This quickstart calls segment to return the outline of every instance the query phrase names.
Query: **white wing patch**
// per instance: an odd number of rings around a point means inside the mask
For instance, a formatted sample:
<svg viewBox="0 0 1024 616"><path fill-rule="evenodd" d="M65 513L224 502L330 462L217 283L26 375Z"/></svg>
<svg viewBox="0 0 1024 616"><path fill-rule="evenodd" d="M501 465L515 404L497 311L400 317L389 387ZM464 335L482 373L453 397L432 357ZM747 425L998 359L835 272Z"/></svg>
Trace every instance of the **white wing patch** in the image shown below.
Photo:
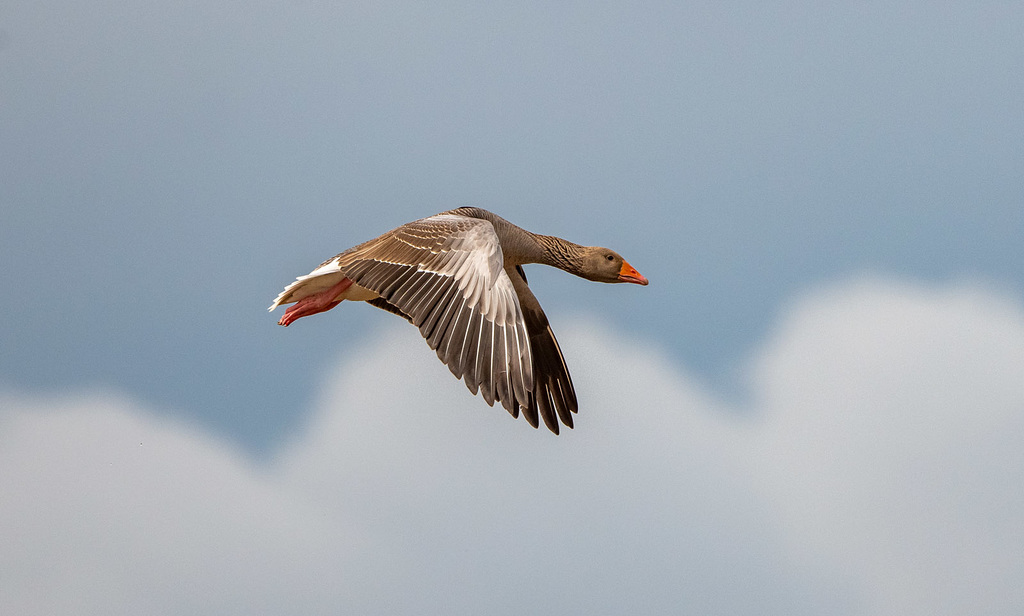
<svg viewBox="0 0 1024 616"><path fill-rule="evenodd" d="M441 264L420 262L419 270L455 277L469 308L477 308L487 319L501 326L513 319L519 303L510 281L503 269L504 259L499 240L490 222L479 219L467 219L461 216L443 214L422 219L425 224L449 223L460 226L460 231L449 236L444 242L441 251L452 255Z"/></svg>

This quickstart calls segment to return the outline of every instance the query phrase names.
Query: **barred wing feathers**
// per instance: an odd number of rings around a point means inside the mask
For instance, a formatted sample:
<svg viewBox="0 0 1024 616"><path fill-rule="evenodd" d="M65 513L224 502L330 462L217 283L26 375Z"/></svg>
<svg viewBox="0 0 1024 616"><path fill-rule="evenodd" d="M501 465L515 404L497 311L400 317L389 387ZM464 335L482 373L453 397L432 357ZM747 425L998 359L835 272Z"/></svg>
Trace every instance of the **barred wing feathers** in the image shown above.
<svg viewBox="0 0 1024 616"><path fill-rule="evenodd" d="M404 316L418 327L430 346L456 377L462 378L474 395L479 391L490 406L497 400L514 416L518 416L519 407L530 408L534 381L533 361L528 331L515 287L503 268L503 255L498 237L490 221L449 214L441 214L410 223L342 253L323 265L328 266L332 263L356 284L381 296L371 303Z"/></svg>

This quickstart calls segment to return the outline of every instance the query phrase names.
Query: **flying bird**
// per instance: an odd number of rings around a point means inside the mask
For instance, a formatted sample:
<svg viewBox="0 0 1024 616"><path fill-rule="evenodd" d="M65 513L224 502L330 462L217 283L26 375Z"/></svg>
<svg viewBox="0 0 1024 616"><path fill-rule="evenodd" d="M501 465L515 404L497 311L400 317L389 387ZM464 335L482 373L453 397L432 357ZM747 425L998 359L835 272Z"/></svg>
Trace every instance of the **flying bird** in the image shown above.
<svg viewBox="0 0 1024 616"><path fill-rule="evenodd" d="M269 307L271 311L283 304L292 304L277 323L286 327L298 319L334 308L343 300L362 301L401 316L416 326L443 363L475 394L479 391L489 406L497 401L516 418L521 412L534 428L542 421L557 435L560 422L570 428L579 405L564 357L539 302L529 288L522 265L533 263L550 265L595 282L648 284L648 280L615 252L607 248L582 246L557 237L531 233L488 211L479 208L463 207L414 221L336 255L286 287Z"/></svg>

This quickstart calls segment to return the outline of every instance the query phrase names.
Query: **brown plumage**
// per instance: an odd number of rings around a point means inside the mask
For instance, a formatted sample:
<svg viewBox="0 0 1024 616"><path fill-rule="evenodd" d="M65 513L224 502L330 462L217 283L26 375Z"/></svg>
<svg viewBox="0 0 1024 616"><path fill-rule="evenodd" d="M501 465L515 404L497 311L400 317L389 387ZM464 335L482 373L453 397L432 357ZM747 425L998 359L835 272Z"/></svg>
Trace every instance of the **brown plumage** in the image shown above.
<svg viewBox="0 0 1024 616"><path fill-rule="evenodd" d="M516 418L521 410L529 423L537 428L540 419L557 435L560 422L571 428L579 406L565 360L541 306L529 288L521 265L541 262L593 281L645 284L649 282L615 252L605 248L581 246L556 237L532 233L480 208L460 208L405 224L374 239L344 251L286 287L269 309L294 302L278 323L287 326L299 318L331 309L344 300L361 300L401 316L413 323L455 376L464 380L471 393L480 392L489 406L498 401Z"/></svg>

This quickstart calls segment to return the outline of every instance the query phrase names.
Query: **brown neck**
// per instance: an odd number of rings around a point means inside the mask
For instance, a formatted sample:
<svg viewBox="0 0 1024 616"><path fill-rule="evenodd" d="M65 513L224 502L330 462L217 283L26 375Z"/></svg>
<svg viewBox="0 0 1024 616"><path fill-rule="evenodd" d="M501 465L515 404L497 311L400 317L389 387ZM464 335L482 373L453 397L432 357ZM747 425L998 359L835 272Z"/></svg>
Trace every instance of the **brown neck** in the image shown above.
<svg viewBox="0 0 1024 616"><path fill-rule="evenodd" d="M575 275L580 275L583 265L583 246L574 243L554 236L531 234L542 249L541 257L537 262L557 267Z"/></svg>
<svg viewBox="0 0 1024 616"><path fill-rule="evenodd" d="M496 232L501 239L506 264L518 265L532 263L538 263L554 266L576 275L581 275L583 264L583 246L557 237L537 234L527 231L486 210L470 207L463 207L445 212L489 220L494 226Z"/></svg>

